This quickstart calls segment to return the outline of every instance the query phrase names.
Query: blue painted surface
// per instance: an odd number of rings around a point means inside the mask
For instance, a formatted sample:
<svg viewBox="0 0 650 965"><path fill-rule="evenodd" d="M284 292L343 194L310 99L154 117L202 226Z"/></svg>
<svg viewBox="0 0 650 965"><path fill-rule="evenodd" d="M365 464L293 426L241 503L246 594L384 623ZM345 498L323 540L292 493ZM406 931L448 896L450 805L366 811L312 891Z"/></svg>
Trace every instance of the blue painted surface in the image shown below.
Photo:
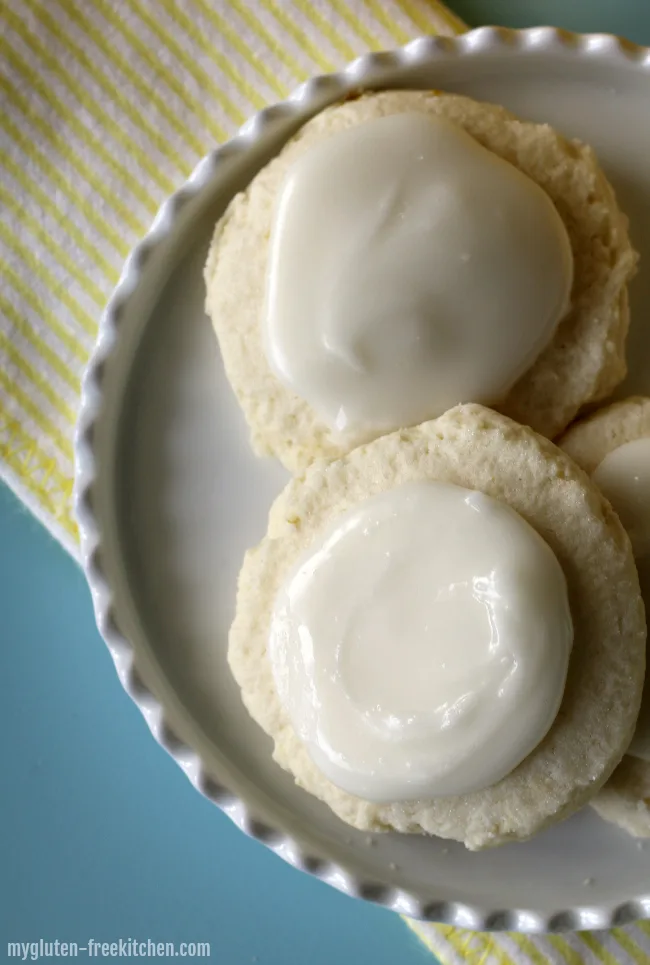
<svg viewBox="0 0 650 965"><path fill-rule="evenodd" d="M0 842L0 962L5 960L7 941L55 940L85 942L132 938L175 942L210 941L213 962L236 965L257 961L260 965L328 965L367 961L377 965L421 965L431 959L396 915L349 899L287 866L259 844L246 838L224 815L197 794L172 760L155 744L139 714L119 685L109 656L95 628L83 577L75 564L21 507L9 491L0 485L0 575L2 624L0 654L0 735L2 834Z"/></svg>
<svg viewBox="0 0 650 965"><path fill-rule="evenodd" d="M619 34L638 43L650 45L650 3L646 0L449 0L449 6L471 26L493 24L521 28L538 25L551 25L582 32L603 32Z"/></svg>
<svg viewBox="0 0 650 965"><path fill-rule="evenodd" d="M230 965L258 962L262 965L350 965L365 961L378 965L414 965L432 960L395 915L351 900L293 870L240 833L223 815L196 794L177 767L154 743L138 713L123 692L95 628L83 578L73 562L20 507L12 495L0 485L0 726L2 834L0 838L0 961L5 960L6 941L109 941L122 938L211 943L212 961ZM572 29L613 31L650 44L650 6L646 0L570 0L457 0L454 9L470 23L493 22L518 26L552 22Z"/></svg>

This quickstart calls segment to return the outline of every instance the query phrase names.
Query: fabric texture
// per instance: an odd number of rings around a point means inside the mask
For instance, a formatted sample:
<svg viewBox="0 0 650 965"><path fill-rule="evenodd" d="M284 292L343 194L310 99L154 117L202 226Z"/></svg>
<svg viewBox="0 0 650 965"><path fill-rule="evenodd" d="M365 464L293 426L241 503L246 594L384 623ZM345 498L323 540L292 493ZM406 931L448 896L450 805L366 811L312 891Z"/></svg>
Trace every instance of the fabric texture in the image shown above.
<svg viewBox="0 0 650 965"><path fill-rule="evenodd" d="M2 111L0 182L0 272L0 476L73 555L77 553L77 534L71 507L73 472L72 440L81 376L96 336L99 317L130 249L149 227L162 200L185 180L201 156L234 132L256 110L283 97L312 74L336 70L363 51L390 48L426 33L462 32L463 22L434 0L94 0L4 0L0 6L0 104ZM650 962L650 924L576 936L532 939L517 935L481 935L434 925L408 923L444 965L563 965Z"/></svg>

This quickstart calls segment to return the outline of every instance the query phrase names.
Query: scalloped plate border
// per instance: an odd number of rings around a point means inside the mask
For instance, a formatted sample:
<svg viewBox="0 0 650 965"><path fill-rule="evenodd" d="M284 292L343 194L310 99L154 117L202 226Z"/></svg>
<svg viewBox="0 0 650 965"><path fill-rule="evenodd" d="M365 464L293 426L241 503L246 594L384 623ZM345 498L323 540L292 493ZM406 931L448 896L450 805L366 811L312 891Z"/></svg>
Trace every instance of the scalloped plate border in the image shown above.
<svg viewBox="0 0 650 965"><path fill-rule="evenodd" d="M93 440L95 424L102 410L102 384L105 365L113 352L119 337L119 317L138 285L142 268L152 250L173 230L178 213L188 200L201 192L224 160L247 153L274 120L300 115L307 105L326 93L333 100L360 86L377 86L373 78L376 72L503 49L535 52L568 49L577 54L614 63L625 61L650 72L650 49L608 34L577 34L550 27L538 27L520 31L484 26L457 37L422 37L397 50L362 55L340 72L315 77L302 85L284 101L264 109L248 120L234 137L201 160L183 186L162 204L150 229L127 258L118 283L100 320L98 339L82 382L80 412L75 434L74 509L80 532L81 561L92 595L97 626L111 654L122 685L142 713L154 738L177 762L196 789L223 810L244 833L260 841L290 864L324 881L348 895L368 900L410 917L469 929L535 933L607 928L650 917L650 893L612 906L578 906L546 915L524 909L487 909L452 901L425 902L408 891L360 879L336 863L307 854L291 836L251 817L245 802L206 774L202 761L192 749L177 738L167 722L163 706L144 685L134 667L134 652L128 640L119 632L113 614L113 593L100 565L100 524L91 507L97 469Z"/></svg>

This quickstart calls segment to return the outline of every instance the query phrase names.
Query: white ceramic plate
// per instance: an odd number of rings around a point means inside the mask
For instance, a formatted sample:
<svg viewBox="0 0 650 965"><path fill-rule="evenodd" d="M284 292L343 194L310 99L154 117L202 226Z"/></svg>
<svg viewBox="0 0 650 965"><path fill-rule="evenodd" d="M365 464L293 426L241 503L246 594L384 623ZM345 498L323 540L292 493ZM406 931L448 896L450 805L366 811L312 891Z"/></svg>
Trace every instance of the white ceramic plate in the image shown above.
<svg viewBox="0 0 650 965"><path fill-rule="evenodd" d="M229 813L243 830L258 837L287 860L343 890L411 915L473 928L503 928L529 931L599 927L650 916L650 853L625 834L600 821L590 809L530 842L475 855L452 842L393 834L372 837L350 830L271 762L271 742L248 717L226 665L226 636L233 613L236 576L244 550L263 534L268 504L286 477L283 471L250 455L244 424L223 374L217 344L203 310L202 266L213 225L232 195L309 115L356 87L439 87L504 104L523 117L549 123L594 145L632 220L632 236L644 259L632 292L631 374L622 392L650 390L650 338L646 336L650 303L650 52L603 36L579 37L543 28L519 33L483 28L456 40L422 39L397 52L363 57L341 74L309 82L288 101L256 116L232 142L202 161L187 185L163 206L149 235L131 256L102 323L98 346L85 380L77 446L76 502L85 568L93 594L98 623L112 653L123 684L141 708L156 738L173 754L195 785Z"/></svg>

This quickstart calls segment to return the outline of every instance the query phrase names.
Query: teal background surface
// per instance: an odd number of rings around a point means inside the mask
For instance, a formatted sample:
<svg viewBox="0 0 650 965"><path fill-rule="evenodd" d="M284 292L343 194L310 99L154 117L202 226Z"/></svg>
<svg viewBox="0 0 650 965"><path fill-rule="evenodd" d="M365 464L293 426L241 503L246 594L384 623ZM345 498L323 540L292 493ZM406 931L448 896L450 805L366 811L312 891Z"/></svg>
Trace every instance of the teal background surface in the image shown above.
<svg viewBox="0 0 650 965"><path fill-rule="evenodd" d="M350 965L365 961L377 965L419 965L433 960L395 915L350 899L297 872L239 832L229 820L194 791L181 772L152 739L138 712L120 688L108 654L94 626L89 595L78 567L0 485L0 809L0 962L5 960L7 941L106 941L128 938L211 943L212 961L225 965ZM616 32L650 45L650 1L641 0L458 0L451 5L469 24L494 23L519 27L551 22L575 30Z"/></svg>

